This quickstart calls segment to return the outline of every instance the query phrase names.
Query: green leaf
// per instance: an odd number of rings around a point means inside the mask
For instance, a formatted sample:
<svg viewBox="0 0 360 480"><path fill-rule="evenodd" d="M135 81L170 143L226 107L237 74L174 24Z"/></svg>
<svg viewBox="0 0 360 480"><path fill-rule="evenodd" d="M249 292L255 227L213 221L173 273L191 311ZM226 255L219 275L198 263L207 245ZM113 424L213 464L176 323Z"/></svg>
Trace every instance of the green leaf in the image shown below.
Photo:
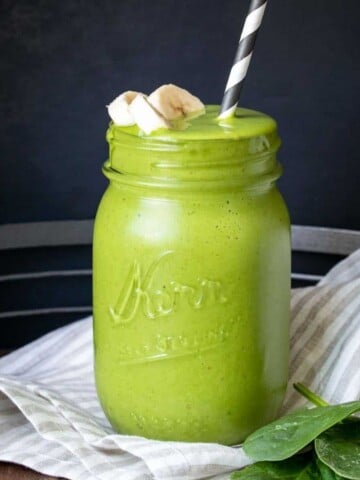
<svg viewBox="0 0 360 480"><path fill-rule="evenodd" d="M320 472L317 467L315 462L313 462L300 474L301 475L295 479L298 480L322 480L322 477Z"/></svg>
<svg viewBox="0 0 360 480"><path fill-rule="evenodd" d="M315 446L316 452L320 460L329 467L336 473L348 479L356 480L360 480L360 420L348 422L338 425L321 434L315 441Z"/></svg>
<svg viewBox="0 0 360 480"><path fill-rule="evenodd" d="M318 459L317 458L316 463L319 471L321 475L322 480L341 480L345 478L343 477L342 477L337 474L326 465Z"/></svg>
<svg viewBox="0 0 360 480"><path fill-rule="evenodd" d="M288 458L297 453L312 442L317 437L326 430L348 417L352 414L360 410L360 401L333 406L319 407L308 409L302 409L291 413L257 430L246 439L243 446L246 454L255 461L279 461Z"/></svg>
<svg viewBox="0 0 360 480"><path fill-rule="evenodd" d="M250 466L238 472L234 472L231 476L231 480L320 480L321 478L320 474L315 464L308 455L301 455L279 462L260 462Z"/></svg>

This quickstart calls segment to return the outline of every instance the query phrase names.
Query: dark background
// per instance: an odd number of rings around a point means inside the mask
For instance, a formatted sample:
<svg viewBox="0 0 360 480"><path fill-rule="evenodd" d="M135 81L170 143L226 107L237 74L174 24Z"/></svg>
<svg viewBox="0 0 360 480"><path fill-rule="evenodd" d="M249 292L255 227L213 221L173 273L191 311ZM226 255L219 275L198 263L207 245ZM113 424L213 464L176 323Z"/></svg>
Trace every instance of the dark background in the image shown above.
<svg viewBox="0 0 360 480"><path fill-rule="evenodd" d="M104 137L108 121L105 105L123 90L132 89L149 93L163 83L172 82L190 90L206 103L220 102L249 2L243 0L0 0L0 139L1 149L0 172L0 224L31 221L93 218L101 195L107 185L99 170L108 153ZM241 100L242 106L264 111L277 118L283 142L280 157L286 171L279 185L288 204L293 223L360 229L359 196L359 94L360 74L359 51L359 24L360 4L358 0L270 0ZM13 331L3 343L11 347L34 336L34 331L25 320L12 323ZM0 257L6 274L10 267L32 270L36 267L14 251ZM4 309L19 308L19 298L13 290L7 291L0 290ZM72 289L81 305L90 302L89 284ZM55 285L52 303L64 304L63 295ZM79 254L81 266L90 263L90 252ZM36 306L41 306L42 295L37 288L33 295ZM37 334L49 328L44 320L39 320ZM40 252L33 252L32 258L42 256Z"/></svg>
<svg viewBox="0 0 360 480"><path fill-rule="evenodd" d="M55 219L92 218L105 184L99 169L107 154L104 135L108 120L105 105L123 90L131 88L149 93L163 83L172 82L189 89L207 103L220 102L248 4L248 0L16 0L1 0L0 23L0 41L1 117L0 121L1 167L0 183L1 199L0 223ZM360 83L359 42L360 1L356 0L270 0L243 94L241 105L268 112L278 120L283 142L280 158L286 168L281 187L290 209L293 223L360 228L359 199L359 87Z"/></svg>

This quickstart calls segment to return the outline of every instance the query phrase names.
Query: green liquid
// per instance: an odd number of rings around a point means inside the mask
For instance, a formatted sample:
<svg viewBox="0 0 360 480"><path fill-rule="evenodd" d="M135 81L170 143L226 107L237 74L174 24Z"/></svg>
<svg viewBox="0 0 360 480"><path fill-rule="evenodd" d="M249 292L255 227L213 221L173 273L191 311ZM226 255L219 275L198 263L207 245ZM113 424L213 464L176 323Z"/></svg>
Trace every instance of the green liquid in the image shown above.
<svg viewBox="0 0 360 480"><path fill-rule="evenodd" d="M216 120L218 107L208 107L207 115L194 119L184 130L161 130L145 138L136 127L111 127L108 136L111 147L111 157L105 172L112 180L101 202L96 219L94 239L94 326L96 383L102 406L113 426L120 432L168 440L200 441L236 444L252 431L275 417L281 404L287 383L290 282L290 255L289 222L286 206L273 183L274 172L278 172L274 152L278 145L275 121L263 114L239 109L237 117L220 124ZM115 170L128 173L120 176Z"/></svg>
<svg viewBox="0 0 360 480"><path fill-rule="evenodd" d="M154 132L146 137L163 141L173 142L213 140L235 140L271 134L276 130L276 122L270 117L260 112L242 108L238 108L235 116L222 120L218 120L219 108L217 105L210 105L206 107L206 114L200 116L192 119L178 122L178 129L162 129ZM134 136L144 136L136 125L129 127L113 127Z"/></svg>

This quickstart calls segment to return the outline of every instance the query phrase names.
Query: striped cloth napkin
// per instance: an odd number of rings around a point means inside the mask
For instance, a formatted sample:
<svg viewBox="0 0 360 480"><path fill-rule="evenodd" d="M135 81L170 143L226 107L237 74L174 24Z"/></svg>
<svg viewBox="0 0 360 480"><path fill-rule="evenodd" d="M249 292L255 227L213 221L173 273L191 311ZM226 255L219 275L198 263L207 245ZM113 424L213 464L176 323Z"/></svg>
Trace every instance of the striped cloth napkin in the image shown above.
<svg viewBox="0 0 360 480"><path fill-rule="evenodd" d="M118 435L112 429L103 414L97 399L93 378L92 336L91 317L53 332L5 357L0 360L0 460L22 464L43 473L73 480L113 480L180 479L184 480L208 478L227 479L230 472L251 463L242 449L212 444L195 444L176 442L160 442L132 436ZM293 290L292 299L291 360L291 378L282 412L301 406L305 403L292 389L292 382L301 381L333 403L360 399L360 251L357 251L334 268L317 286Z"/></svg>

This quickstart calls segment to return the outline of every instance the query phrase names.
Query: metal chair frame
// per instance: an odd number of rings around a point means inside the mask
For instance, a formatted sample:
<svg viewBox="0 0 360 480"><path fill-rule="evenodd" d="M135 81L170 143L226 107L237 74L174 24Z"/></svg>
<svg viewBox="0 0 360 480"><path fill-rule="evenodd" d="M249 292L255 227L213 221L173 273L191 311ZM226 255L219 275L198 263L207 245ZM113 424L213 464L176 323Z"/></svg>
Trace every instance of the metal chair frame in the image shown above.
<svg viewBox="0 0 360 480"><path fill-rule="evenodd" d="M93 220L69 220L67 221L57 221L11 224L0 226L0 250L20 249L44 247L57 247L87 245L92 244ZM360 247L360 231L308 226L302 226L294 225L292 229L292 250L298 252L308 252L347 256ZM56 270L0 275L0 282L12 282L22 280L33 280L43 278L92 276L92 269L77 269L73 270ZM87 305L83 306L65 306L46 308L0 312L0 319L6 319L36 315L77 313L82 314L89 314L92 310L92 306ZM308 273L294 272L291 279L309 282L315 282L321 280L322 276Z"/></svg>

